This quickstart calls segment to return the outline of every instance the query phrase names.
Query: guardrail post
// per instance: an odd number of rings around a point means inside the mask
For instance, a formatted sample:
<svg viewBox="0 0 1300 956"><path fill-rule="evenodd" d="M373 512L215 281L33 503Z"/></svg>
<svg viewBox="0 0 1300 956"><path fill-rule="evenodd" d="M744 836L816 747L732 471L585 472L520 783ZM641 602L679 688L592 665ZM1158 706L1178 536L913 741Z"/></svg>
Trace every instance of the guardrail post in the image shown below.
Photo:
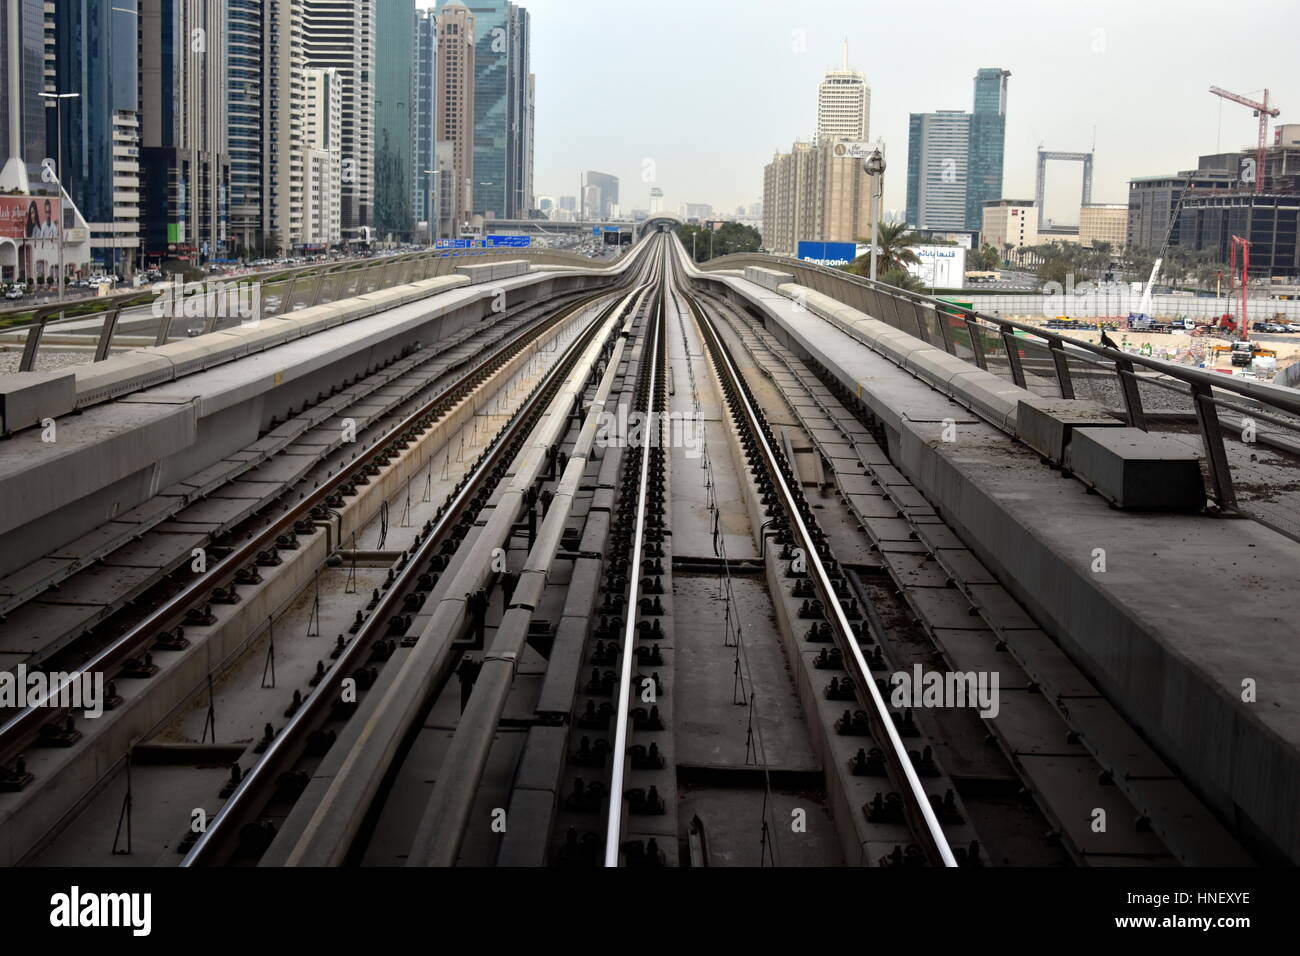
<svg viewBox="0 0 1300 956"><path fill-rule="evenodd" d="M976 365L982 370L987 371L987 364L982 337L982 333L975 318L970 315L964 315L964 321L967 328Z"/></svg>
<svg viewBox="0 0 1300 956"><path fill-rule="evenodd" d="M1133 363L1128 359L1116 359L1115 363L1127 414L1130 426L1138 428L1144 431L1148 431Z"/></svg>
<svg viewBox="0 0 1300 956"><path fill-rule="evenodd" d="M19 371L34 371L37 354L44 331L50 315L60 312L65 306L59 305L40 308L34 311L19 367Z"/></svg>
<svg viewBox="0 0 1300 956"><path fill-rule="evenodd" d="M329 269L322 269L318 275L309 307L313 307L319 304L324 284L327 276L331 270Z"/></svg>
<svg viewBox="0 0 1300 956"><path fill-rule="evenodd" d="M1009 364L1014 384L1021 388L1027 388L1022 365L1020 360L1019 347L1017 343L1017 338L1012 330L1005 326L1001 326L1001 333Z"/></svg>
<svg viewBox="0 0 1300 956"><path fill-rule="evenodd" d="M1063 344L1058 338L1051 338L1048 342L1054 362L1057 375L1059 388L1063 399L1072 399L1076 398L1072 383L1071 376Z"/></svg>
<svg viewBox="0 0 1300 956"><path fill-rule="evenodd" d="M1196 410L1215 499L1222 509L1236 511L1237 505L1230 467L1211 387L1200 383L1191 383L1190 387Z"/></svg>
<svg viewBox="0 0 1300 956"><path fill-rule="evenodd" d="M171 308L164 308L164 315L160 318L158 332L155 340L154 347L159 347L166 344L170 335L170 330L174 317Z"/></svg>
<svg viewBox="0 0 1300 956"><path fill-rule="evenodd" d="M284 315L288 313L298 276L294 276L289 280L287 288L282 295L276 315Z"/></svg>
<svg viewBox="0 0 1300 956"><path fill-rule="evenodd" d="M118 305L105 317L92 362L100 362L106 360L109 354L112 340L115 334L122 307Z"/></svg>

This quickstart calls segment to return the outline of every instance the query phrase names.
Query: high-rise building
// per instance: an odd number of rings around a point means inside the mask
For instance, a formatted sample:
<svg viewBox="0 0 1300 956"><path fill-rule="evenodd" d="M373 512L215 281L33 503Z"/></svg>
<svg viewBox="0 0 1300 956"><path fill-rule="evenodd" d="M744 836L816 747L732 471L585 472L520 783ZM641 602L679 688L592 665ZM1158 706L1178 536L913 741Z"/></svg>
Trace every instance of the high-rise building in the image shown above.
<svg viewBox="0 0 1300 956"><path fill-rule="evenodd" d="M63 100L59 110L50 112L61 118L62 132L54 138L62 147L61 176L64 187L88 223L91 257L108 270L128 275L134 272L140 246L139 89L138 77L138 0L86 0L54 6L53 15L54 62L48 84L57 93L78 95Z"/></svg>
<svg viewBox="0 0 1300 956"><path fill-rule="evenodd" d="M910 118L907 197L907 222L917 229L978 231L982 228L984 203L1001 198L1003 171L1008 71L997 68L978 69L974 82L973 112L943 110L932 113L912 113Z"/></svg>
<svg viewBox="0 0 1300 956"><path fill-rule="evenodd" d="M662 188L658 187L651 187L649 194L649 211L651 215L661 214L664 210L664 196Z"/></svg>
<svg viewBox="0 0 1300 956"><path fill-rule="evenodd" d="M375 109L376 0L305 0L303 19L305 66L336 69L342 84L343 105L342 124L342 221L345 237L360 238L365 228L374 226L375 155L374 151Z"/></svg>
<svg viewBox="0 0 1300 956"><path fill-rule="evenodd" d="M304 150L303 222L302 245L318 249L326 247L342 239L342 118L343 106L342 81L336 69L307 68L304 72L303 144Z"/></svg>
<svg viewBox="0 0 1300 956"><path fill-rule="evenodd" d="M375 60L374 142L375 156L375 226L380 236L408 237L412 230L411 192L412 126L416 15L415 0L381 0L375 7L376 49L383 52Z"/></svg>
<svg viewBox="0 0 1300 956"><path fill-rule="evenodd" d="M46 145L46 108L41 96L46 84L45 12L42 0L3 0L0 5L3 16L0 21L0 76L3 80L3 91L0 95L0 132L6 160L18 159L35 167L51 154Z"/></svg>
<svg viewBox="0 0 1300 956"><path fill-rule="evenodd" d="M229 158L227 154L226 5L205 0L140 0L139 17L141 144L141 211L143 254L148 257L203 261L223 253L228 237Z"/></svg>
<svg viewBox="0 0 1300 956"><path fill-rule="evenodd" d="M1011 72L998 68L980 68L974 79L974 106L971 118L966 219L966 230L981 229L984 203L1002 197L1007 97L1007 82Z"/></svg>
<svg viewBox="0 0 1300 956"><path fill-rule="evenodd" d="M816 139L817 145L844 140L858 142L867 141L869 132L870 90L863 73L848 69L847 43L845 43L842 69L827 71L818 89L817 126Z"/></svg>
<svg viewBox="0 0 1300 956"><path fill-rule="evenodd" d="M526 191L532 188L531 153L521 142L529 138L531 91L529 83L529 12L505 0L466 0L475 22L474 149L474 179L471 212L490 218L518 218L530 203ZM439 0L438 12L462 0Z"/></svg>
<svg viewBox="0 0 1300 956"><path fill-rule="evenodd" d="M263 169L263 99L264 77L263 48L264 0L227 0L228 17L227 32L227 133L230 168L230 207L231 235L237 247L245 251L261 248L264 233L262 213Z"/></svg>
<svg viewBox="0 0 1300 956"><path fill-rule="evenodd" d="M560 209L569 212L576 212L577 208L577 198L572 196L561 196L558 201Z"/></svg>
<svg viewBox="0 0 1300 956"><path fill-rule="evenodd" d="M870 232L872 178L866 174L862 160L850 155L837 155L832 141L820 144L796 142L789 153L777 154L764 171L764 199L761 205L763 246L777 255L795 255L800 241L854 242Z"/></svg>
<svg viewBox="0 0 1300 956"><path fill-rule="evenodd" d="M533 205L533 103L535 78L530 72L530 19L528 10L511 3L508 8L508 32L509 52L507 64L508 99L508 120L506 182L507 189L504 217L509 218L525 218Z"/></svg>
<svg viewBox="0 0 1300 956"><path fill-rule="evenodd" d="M262 144L261 167L261 209L262 243L267 253L289 252L304 243L306 230L306 184L308 159L303 127L306 102L305 7L303 0L263 0L261 99Z"/></svg>
<svg viewBox="0 0 1300 956"><path fill-rule="evenodd" d="M476 52L475 39L475 16L465 4L454 0L438 7L437 97L436 128L440 217L439 235L458 236L472 211L476 178L475 117Z"/></svg>
<svg viewBox="0 0 1300 956"><path fill-rule="evenodd" d="M907 222L917 229L966 229L967 211L971 115L961 111L941 111L927 114L910 114L907 196Z"/></svg>
<svg viewBox="0 0 1300 956"><path fill-rule="evenodd" d="M437 21L433 9L417 10L415 29L415 57L412 75L412 103L411 214L415 222L427 222L433 230L435 217L433 186L436 178L432 172L436 167L436 112L435 97L437 88L436 78Z"/></svg>
<svg viewBox="0 0 1300 956"><path fill-rule="evenodd" d="M608 219L611 214L611 208L619 202L619 181L617 177L594 171L588 171L585 178L587 189L586 217L590 219ZM593 188L597 190L596 194L590 193Z"/></svg>

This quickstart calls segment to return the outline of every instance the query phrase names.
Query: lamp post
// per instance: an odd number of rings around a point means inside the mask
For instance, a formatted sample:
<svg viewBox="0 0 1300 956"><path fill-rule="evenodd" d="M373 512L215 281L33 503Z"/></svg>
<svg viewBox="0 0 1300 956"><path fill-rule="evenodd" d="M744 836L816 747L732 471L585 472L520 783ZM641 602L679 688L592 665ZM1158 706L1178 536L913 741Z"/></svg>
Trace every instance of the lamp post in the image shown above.
<svg viewBox="0 0 1300 956"><path fill-rule="evenodd" d="M870 279L876 282L877 274L879 202L883 192L883 175L886 165L880 150L876 147L864 164L865 172L872 177L871 226Z"/></svg>
<svg viewBox="0 0 1300 956"><path fill-rule="evenodd" d="M51 93L41 92L40 96L45 99L54 101L56 112L56 152L54 178L59 190L59 207L57 233L59 258L58 297L57 301L62 302L64 298L65 267L64 260L64 217L62 205L65 190L61 180L62 166L62 156L61 143L62 137L61 104L64 99L79 98L80 93Z"/></svg>

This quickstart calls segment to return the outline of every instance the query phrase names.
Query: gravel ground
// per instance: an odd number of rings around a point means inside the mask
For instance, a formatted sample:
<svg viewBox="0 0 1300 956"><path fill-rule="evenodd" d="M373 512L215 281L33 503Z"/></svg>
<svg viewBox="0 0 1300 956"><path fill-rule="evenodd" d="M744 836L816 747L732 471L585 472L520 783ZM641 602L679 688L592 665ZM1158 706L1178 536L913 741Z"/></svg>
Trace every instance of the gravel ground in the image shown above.
<svg viewBox="0 0 1300 956"><path fill-rule="evenodd" d="M55 371L91 363L94 353L93 349L70 349L46 347L40 350L37 363L37 371ZM0 374L17 372L22 358L22 347L6 347L0 350Z"/></svg>

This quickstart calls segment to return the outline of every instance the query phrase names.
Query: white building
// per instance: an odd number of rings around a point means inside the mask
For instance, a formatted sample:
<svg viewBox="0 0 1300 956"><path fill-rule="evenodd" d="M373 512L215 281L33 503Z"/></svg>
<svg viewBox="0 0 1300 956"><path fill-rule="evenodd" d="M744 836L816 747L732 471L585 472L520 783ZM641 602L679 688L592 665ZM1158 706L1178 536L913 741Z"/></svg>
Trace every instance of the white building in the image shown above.
<svg viewBox="0 0 1300 956"><path fill-rule="evenodd" d="M983 220L980 238L981 244L989 245L1002 254L1008 246L1018 249L1039 244L1035 202L1007 199L1000 199L985 204L983 210Z"/></svg>
<svg viewBox="0 0 1300 956"><path fill-rule="evenodd" d="M306 66L314 68L336 68L342 84L342 154L344 158L342 197L342 227L351 236L358 235L361 227L373 225L375 151L374 147L376 0L352 0L346 3L335 0L304 0L303 27Z"/></svg>
<svg viewBox="0 0 1300 956"><path fill-rule="evenodd" d="M842 69L827 71L818 89L817 128L816 141L818 145L844 140L863 142L869 138L870 89L863 73L848 69L847 48L845 43Z"/></svg>
<svg viewBox="0 0 1300 956"><path fill-rule="evenodd" d="M304 165L304 218L303 243L307 245L330 245L342 239L342 81L336 69L310 68L304 71L304 147L306 154Z"/></svg>

